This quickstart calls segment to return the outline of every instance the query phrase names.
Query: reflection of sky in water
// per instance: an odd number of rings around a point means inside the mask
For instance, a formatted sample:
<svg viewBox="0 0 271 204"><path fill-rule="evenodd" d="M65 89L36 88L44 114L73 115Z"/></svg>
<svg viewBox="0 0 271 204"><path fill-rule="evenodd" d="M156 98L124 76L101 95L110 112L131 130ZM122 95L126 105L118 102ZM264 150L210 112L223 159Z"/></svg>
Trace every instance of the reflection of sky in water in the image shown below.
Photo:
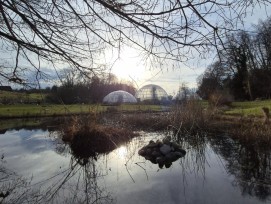
<svg viewBox="0 0 271 204"><path fill-rule="evenodd" d="M4 135L0 135L0 144L1 154L4 154L4 159L8 168L12 169L19 174L28 177L33 176L34 181L37 175L38 179L46 178L50 172L55 172L56 169L61 167L63 163L64 158L53 151L53 142L52 138L49 138L49 133L41 130L25 130L23 129L19 131L11 130L13 131L7 131Z"/></svg>
<svg viewBox="0 0 271 204"><path fill-rule="evenodd" d="M158 165L153 164L137 154L139 148L143 146L151 139L157 140L161 135L154 133L142 133L145 137L136 138L127 144L118 148L106 155L100 155L95 163L95 167L103 177L98 180L101 186L106 186L106 190L111 193L117 203L139 204L140 203L165 203L167 204L184 203L261 203L255 198L247 196L243 196L238 186L233 186L234 177L228 175L225 165L225 160L213 152L212 148L208 144L205 150L205 154L201 156L202 162L198 161L196 153L193 149L189 149L186 156L177 160L169 169L159 169ZM49 137L49 133L38 130L33 131L27 130L22 130L18 131L8 131L4 134L0 136L0 153L5 155L6 166L24 177L29 177L33 176L33 183L45 180L68 168L70 164L70 156L63 156L55 151L56 147L53 138ZM53 179L44 184L49 187L51 181L57 183L59 176ZM71 182L76 182L76 179L72 179Z"/></svg>
<svg viewBox="0 0 271 204"><path fill-rule="evenodd" d="M14 130L12 131L7 131L6 134L0 136L1 144L1 148L6 148L6 151L10 154L17 155L22 151L28 152L34 154L42 152L47 150L51 148L50 145L48 147L48 143L50 143L51 139L47 137L43 137L45 136L44 131L40 130L35 130L37 131L31 130L25 130L23 129L19 131L20 132Z"/></svg>
<svg viewBox="0 0 271 204"><path fill-rule="evenodd" d="M127 157L127 148L124 146L122 146L117 149L117 154L119 158L124 159Z"/></svg>
<svg viewBox="0 0 271 204"><path fill-rule="evenodd" d="M196 166L188 160L192 155L188 152L186 156L175 162L173 164L169 169L159 169L158 165L152 164L152 163L137 155L137 149L132 159L128 153L125 160L124 160L118 156L119 149L116 154L112 153L107 165L109 166L111 170L105 178L109 188L116 194L118 203L129 203L133 204L144 203L166 203L170 204L181 203L258 203L259 201L250 197L242 197L240 190L232 185L233 179L232 177L228 175L223 165L223 160L216 155L209 146L206 151L206 163L202 166ZM202 172L201 168L205 168L205 172ZM127 165L127 169L125 168L125 164ZM146 140L151 140L151 137Z"/></svg>

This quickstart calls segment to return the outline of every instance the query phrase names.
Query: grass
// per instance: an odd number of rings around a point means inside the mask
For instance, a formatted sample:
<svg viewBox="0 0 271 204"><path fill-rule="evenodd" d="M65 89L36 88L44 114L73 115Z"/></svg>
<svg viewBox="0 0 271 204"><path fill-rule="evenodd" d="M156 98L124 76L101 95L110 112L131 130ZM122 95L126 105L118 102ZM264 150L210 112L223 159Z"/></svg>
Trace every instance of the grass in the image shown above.
<svg viewBox="0 0 271 204"><path fill-rule="evenodd" d="M238 102L233 102L229 110L224 111L224 114L229 115L248 116L261 117L263 116L262 107L268 107L271 111L271 100L264 100L262 101L256 101Z"/></svg>
<svg viewBox="0 0 271 204"><path fill-rule="evenodd" d="M0 105L0 117L5 118L27 117L32 117L53 116L57 116L73 114L85 113L93 111L96 107L92 105L40 105L22 104L18 104L16 105Z"/></svg>
<svg viewBox="0 0 271 204"><path fill-rule="evenodd" d="M125 104L118 106L108 106L96 105L80 104L68 105L46 104L42 105L30 104L20 104L16 104L8 105L0 104L0 118L14 118L35 117L54 116L58 116L78 114L86 114L92 112L100 113L105 111L112 112L127 112L132 111L146 112L161 111L161 106L157 105L145 105L139 104L129 105ZM231 107L220 111L219 114L232 116L263 117L262 107L268 107L271 111L271 100L266 100L262 101L236 102L232 103ZM45 95L34 93L31 94L14 92L0 91L0 102L5 98L16 99L32 101L42 101ZM208 109L208 101L200 101L199 103L203 108Z"/></svg>
<svg viewBox="0 0 271 204"><path fill-rule="evenodd" d="M21 102L28 103L35 103L44 101L46 94L38 93L26 93L14 92L4 91L0 91L0 103L17 103Z"/></svg>
<svg viewBox="0 0 271 204"><path fill-rule="evenodd" d="M40 117L57 116L61 116L79 114L98 113L107 111L110 106L105 106L94 104L81 104L65 105L49 104L45 105L23 104L18 104L14 105L0 105L0 118L17 118ZM122 105L120 106L113 106L116 112L123 111L160 111L162 106L154 105Z"/></svg>

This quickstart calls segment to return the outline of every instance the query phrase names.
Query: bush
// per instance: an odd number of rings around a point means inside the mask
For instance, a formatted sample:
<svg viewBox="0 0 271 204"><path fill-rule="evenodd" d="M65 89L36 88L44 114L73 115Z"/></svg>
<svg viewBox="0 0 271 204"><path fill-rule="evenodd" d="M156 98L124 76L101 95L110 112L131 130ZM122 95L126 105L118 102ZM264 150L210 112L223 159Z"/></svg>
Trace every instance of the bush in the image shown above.
<svg viewBox="0 0 271 204"><path fill-rule="evenodd" d="M216 92L216 93L211 94L209 97L208 101L210 105L215 107L220 106L230 106L233 101L233 97L229 94L220 92Z"/></svg>

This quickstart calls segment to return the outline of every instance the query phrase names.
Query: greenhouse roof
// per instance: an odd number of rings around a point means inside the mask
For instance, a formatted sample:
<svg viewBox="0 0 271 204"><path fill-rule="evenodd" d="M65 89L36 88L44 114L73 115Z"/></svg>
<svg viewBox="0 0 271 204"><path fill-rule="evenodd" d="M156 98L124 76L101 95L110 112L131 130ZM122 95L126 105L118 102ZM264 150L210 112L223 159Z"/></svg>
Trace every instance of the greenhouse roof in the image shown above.
<svg viewBox="0 0 271 204"><path fill-rule="evenodd" d="M125 91L119 90L117 91L115 91L110 93L103 98L103 103L109 104L122 103L136 103L137 101L135 97L131 94Z"/></svg>
<svg viewBox="0 0 271 204"><path fill-rule="evenodd" d="M151 100L161 100L168 99L168 96L165 90L161 87L157 85L153 84L148 84L139 89L136 93L136 99L137 97L140 101Z"/></svg>

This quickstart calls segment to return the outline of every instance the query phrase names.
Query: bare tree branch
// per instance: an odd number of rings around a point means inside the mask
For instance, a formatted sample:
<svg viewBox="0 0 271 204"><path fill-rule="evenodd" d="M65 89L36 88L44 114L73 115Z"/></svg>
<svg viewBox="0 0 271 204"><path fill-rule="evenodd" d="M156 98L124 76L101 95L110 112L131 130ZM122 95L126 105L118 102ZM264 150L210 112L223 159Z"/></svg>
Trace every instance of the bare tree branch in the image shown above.
<svg viewBox="0 0 271 204"><path fill-rule="evenodd" d="M156 66L168 62L183 62L192 57L194 53L203 54L208 50L215 49L222 44L224 37L229 33L237 30L243 19L255 6L267 6L271 4L271 0L239 1L229 0L225 1L199 0L169 0L163 1L155 0L53 0L0 0L0 46L3 53L7 49L14 49L15 61L8 66L0 61L1 82L5 78L18 83L25 83L28 79L19 74L22 69L30 70L35 69L32 65L38 62L28 63L28 66L23 67L21 61L23 56L29 55L27 62L32 61L39 56L41 61L49 63L55 68L69 66L77 69L85 76L95 75L105 71L100 65L107 61L100 56L109 51L116 53L115 59L119 58L121 48L127 46L132 47L140 51L144 60L148 61L150 65ZM39 72L43 71L41 65Z"/></svg>

